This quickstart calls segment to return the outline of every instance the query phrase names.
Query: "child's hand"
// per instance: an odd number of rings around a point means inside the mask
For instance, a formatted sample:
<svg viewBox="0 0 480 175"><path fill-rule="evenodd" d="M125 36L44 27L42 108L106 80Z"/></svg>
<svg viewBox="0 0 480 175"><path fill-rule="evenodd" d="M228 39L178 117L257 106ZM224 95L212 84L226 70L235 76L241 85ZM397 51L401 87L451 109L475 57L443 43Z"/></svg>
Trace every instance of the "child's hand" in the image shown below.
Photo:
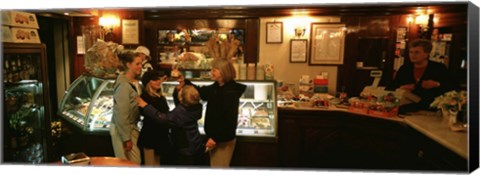
<svg viewBox="0 0 480 175"><path fill-rule="evenodd" d="M209 138L205 146L206 148L206 150L211 150L215 148L216 144L216 143L213 139Z"/></svg>
<svg viewBox="0 0 480 175"><path fill-rule="evenodd" d="M141 97L136 97L135 101L137 102L137 106L141 107L142 108L143 108L148 105Z"/></svg>

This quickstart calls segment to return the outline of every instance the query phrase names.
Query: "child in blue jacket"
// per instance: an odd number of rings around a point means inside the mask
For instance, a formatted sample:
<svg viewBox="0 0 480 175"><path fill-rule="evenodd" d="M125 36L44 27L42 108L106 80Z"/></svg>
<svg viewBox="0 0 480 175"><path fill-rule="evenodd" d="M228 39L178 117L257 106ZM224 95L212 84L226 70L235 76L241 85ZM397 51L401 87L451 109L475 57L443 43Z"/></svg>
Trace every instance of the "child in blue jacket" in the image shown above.
<svg viewBox="0 0 480 175"><path fill-rule="evenodd" d="M168 123L172 128L170 138L174 146L177 150L178 155L177 160L177 164L182 165L202 165L205 148L198 127L198 121L202 116L202 105L200 102L200 96L198 91L191 85L186 85L178 92L180 104L176 106L173 110L167 113L163 113L159 111L151 105L146 103L142 98L139 97L135 100L138 102L138 106L143 110L144 117L148 117L159 123Z"/></svg>

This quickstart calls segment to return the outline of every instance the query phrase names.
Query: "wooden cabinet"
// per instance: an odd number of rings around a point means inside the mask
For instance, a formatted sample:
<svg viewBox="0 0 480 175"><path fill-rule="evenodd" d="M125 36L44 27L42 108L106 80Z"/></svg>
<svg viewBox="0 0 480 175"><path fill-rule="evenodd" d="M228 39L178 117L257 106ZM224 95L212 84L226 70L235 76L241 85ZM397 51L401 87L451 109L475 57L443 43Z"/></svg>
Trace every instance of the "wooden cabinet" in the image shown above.
<svg viewBox="0 0 480 175"><path fill-rule="evenodd" d="M467 161L441 145L425 136L402 122L364 116L341 111L296 110L286 109L279 109L279 141L278 145L279 153L279 167L303 168L356 169L393 170L417 170L440 171L467 171Z"/></svg>
<svg viewBox="0 0 480 175"><path fill-rule="evenodd" d="M278 143L274 142L255 142L245 141L241 139L237 139L237 141L231 163L231 167L256 168L272 168L279 167L279 154Z"/></svg>
<svg viewBox="0 0 480 175"><path fill-rule="evenodd" d="M419 168L423 170L430 170L451 171L468 171L468 161L457 154L456 154L443 146L424 135L420 133L415 131L414 137L412 137L412 143L415 143L417 150L417 156L418 160Z"/></svg>
<svg viewBox="0 0 480 175"><path fill-rule="evenodd" d="M282 166L291 167L348 169L412 169L411 160L415 160L415 151L412 147L408 145L408 133L405 132L405 126L398 122L361 116L339 111L309 111L279 110L279 140Z"/></svg>

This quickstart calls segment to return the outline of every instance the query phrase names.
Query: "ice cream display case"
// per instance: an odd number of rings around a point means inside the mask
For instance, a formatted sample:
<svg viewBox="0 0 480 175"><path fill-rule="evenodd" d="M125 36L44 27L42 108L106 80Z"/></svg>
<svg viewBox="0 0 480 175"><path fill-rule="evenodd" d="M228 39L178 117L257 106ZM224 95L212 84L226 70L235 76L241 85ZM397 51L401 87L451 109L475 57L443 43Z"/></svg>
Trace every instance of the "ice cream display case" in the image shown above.
<svg viewBox="0 0 480 175"><path fill-rule="evenodd" d="M115 80L114 78L109 79L92 76L88 74L84 74L75 80L68 89L60 103L58 114L62 117L85 132L96 133L108 133L113 112L113 95L114 91L113 88Z"/></svg>
<svg viewBox="0 0 480 175"><path fill-rule="evenodd" d="M240 80L236 82L247 85L246 90L240 99L237 129L237 135L239 139L255 141L276 141L277 137L277 124L278 116L277 118L276 82L267 80L263 81L253 80ZM163 83L163 90L170 108L172 110L175 106L172 95L176 85L179 83L175 81L168 81ZM199 121L199 129L202 135L205 133L203 128L207 102L201 101L204 107L202 117ZM198 86L212 85L213 81L206 81L192 80L192 83Z"/></svg>

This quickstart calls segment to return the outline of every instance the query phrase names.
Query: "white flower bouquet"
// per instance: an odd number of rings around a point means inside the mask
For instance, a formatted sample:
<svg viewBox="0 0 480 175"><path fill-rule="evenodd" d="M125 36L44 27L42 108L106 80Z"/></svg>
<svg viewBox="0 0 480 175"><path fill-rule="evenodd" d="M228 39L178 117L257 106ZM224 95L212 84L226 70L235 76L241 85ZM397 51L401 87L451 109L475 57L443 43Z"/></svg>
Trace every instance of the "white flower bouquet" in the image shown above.
<svg viewBox="0 0 480 175"><path fill-rule="evenodd" d="M453 91L446 92L446 93L435 98L435 99L430 105L431 108L435 108L443 110L451 111L455 112L462 111L466 110L467 98L467 92L465 91L457 91L453 90Z"/></svg>

